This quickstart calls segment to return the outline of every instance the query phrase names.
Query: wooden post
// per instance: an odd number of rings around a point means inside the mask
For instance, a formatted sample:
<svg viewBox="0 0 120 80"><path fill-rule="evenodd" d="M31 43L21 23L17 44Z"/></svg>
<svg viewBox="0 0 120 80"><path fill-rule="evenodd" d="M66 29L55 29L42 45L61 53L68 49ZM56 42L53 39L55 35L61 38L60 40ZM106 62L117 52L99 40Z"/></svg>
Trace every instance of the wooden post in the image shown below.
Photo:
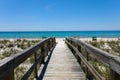
<svg viewBox="0 0 120 80"><path fill-rule="evenodd" d="M5 75L3 80L14 80L14 70L10 71L7 75Z"/></svg>
<svg viewBox="0 0 120 80"><path fill-rule="evenodd" d="M111 69L110 72L110 80L120 80L120 75L119 75Z"/></svg>
<svg viewBox="0 0 120 80"><path fill-rule="evenodd" d="M77 54L76 52L77 63L78 62L81 66L81 59ZM76 47L78 51L80 50L78 50L79 48L79 47L77 43L76 42Z"/></svg>
<svg viewBox="0 0 120 80"><path fill-rule="evenodd" d="M45 58L48 54L49 48L48 42L47 43L46 42L44 46L45 54Z"/></svg>
<svg viewBox="0 0 120 80"><path fill-rule="evenodd" d="M36 80L38 80L38 76L37 65L35 65L35 76ZM37 60L37 50L34 55L35 63Z"/></svg>
<svg viewBox="0 0 120 80"><path fill-rule="evenodd" d="M120 80L120 75L118 75L115 71L115 80Z"/></svg>
<svg viewBox="0 0 120 80"><path fill-rule="evenodd" d="M8 64L6 64L8 70L5 75L4 75L2 80L14 80L15 79L14 76L14 60L11 60L11 62L10 60ZM1 80L1 79L0 78L0 80Z"/></svg>
<svg viewBox="0 0 120 80"><path fill-rule="evenodd" d="M81 52L81 47L82 46L78 45L78 51Z"/></svg>
<svg viewBox="0 0 120 80"><path fill-rule="evenodd" d="M41 49L41 55L43 55L42 59L41 63L42 62L43 65L44 63L44 59L45 55L44 57L45 50L44 52L44 45Z"/></svg>
<svg viewBox="0 0 120 80"><path fill-rule="evenodd" d="M52 49L52 40L54 39L50 39L50 46Z"/></svg>
<svg viewBox="0 0 120 80"><path fill-rule="evenodd" d="M51 48L50 39L48 42L48 48L50 52Z"/></svg>
<svg viewBox="0 0 120 80"><path fill-rule="evenodd" d="M89 61L89 57L88 59L89 55L87 51L85 51L85 55L87 56L85 56L87 61ZM88 71L88 68L86 66L86 70L87 78L90 80L89 77L90 75Z"/></svg>
<svg viewBox="0 0 120 80"><path fill-rule="evenodd" d="M52 48L54 44L54 39L52 39Z"/></svg>

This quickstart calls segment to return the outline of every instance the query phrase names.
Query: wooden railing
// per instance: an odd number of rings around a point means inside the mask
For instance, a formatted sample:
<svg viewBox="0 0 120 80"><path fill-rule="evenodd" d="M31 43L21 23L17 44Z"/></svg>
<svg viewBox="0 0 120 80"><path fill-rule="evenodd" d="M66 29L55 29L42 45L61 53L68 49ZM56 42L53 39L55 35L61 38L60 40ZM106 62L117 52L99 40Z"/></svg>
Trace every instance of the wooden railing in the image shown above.
<svg viewBox="0 0 120 80"><path fill-rule="evenodd" d="M46 56L49 54L47 53L51 53L55 46L56 42L55 43L55 38L48 38L40 42L34 46L28 49L21 53L18 53L12 56L11 56L4 60L0 61L0 80L15 80L14 70L27 59L31 57L31 55L34 55L34 60L32 65L24 75L21 79L22 80L27 80L31 74L33 72L34 72L36 80L38 79L38 70L37 65L39 64L43 64ZM41 50L39 54L39 56L37 52L39 50L40 50Z"/></svg>
<svg viewBox="0 0 120 80"><path fill-rule="evenodd" d="M95 47L93 47L93 46L82 41L78 40L74 38L66 38L66 40L65 41L68 46L76 57L78 61L81 65L82 68L85 73L88 80L95 80L93 79L98 80L120 80L120 57L116 56L101 50ZM105 69L103 70L108 72L104 72L108 74L106 76L108 77L102 76L103 74L99 69L102 69L100 68L98 69L97 67L100 67L102 65L103 66L105 67L101 67ZM99 63L100 65L93 65L97 63L97 64Z"/></svg>

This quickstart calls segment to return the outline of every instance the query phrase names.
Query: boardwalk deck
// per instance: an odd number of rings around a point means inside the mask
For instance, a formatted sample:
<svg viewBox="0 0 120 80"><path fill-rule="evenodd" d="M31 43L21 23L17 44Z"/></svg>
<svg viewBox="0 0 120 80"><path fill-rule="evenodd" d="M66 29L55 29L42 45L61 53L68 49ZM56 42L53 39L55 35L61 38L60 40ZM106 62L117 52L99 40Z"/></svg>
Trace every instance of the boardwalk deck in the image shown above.
<svg viewBox="0 0 120 80"><path fill-rule="evenodd" d="M46 71L45 75L43 79L46 80L85 80L85 75L80 67L80 66L77 62L77 61L74 56L65 43L62 39L58 39L56 40L58 44L56 46L53 52L47 68Z"/></svg>

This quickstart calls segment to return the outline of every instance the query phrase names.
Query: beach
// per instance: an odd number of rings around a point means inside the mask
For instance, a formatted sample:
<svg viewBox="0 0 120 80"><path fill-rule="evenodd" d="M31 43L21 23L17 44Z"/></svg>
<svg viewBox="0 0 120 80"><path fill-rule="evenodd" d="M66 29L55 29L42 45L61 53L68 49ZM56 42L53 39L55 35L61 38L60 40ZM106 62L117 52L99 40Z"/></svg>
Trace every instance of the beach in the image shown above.
<svg viewBox="0 0 120 80"><path fill-rule="evenodd" d="M98 42L99 41L116 41L120 39L118 38L96 38ZM78 38L79 40L86 41L92 41L94 39L92 38Z"/></svg>
<svg viewBox="0 0 120 80"><path fill-rule="evenodd" d="M32 39L28 38L30 39L26 38L16 39L12 38L14 39L10 38L12 39L0 39L0 60L1 60L10 56L11 55L13 55L23 51L28 48L33 46L37 43L41 41L43 39L38 39L34 38L36 39L30 38Z"/></svg>
<svg viewBox="0 0 120 80"><path fill-rule="evenodd" d="M7 57L13 54L15 54L19 52L21 52L30 47L34 45L42 40L42 38L23 38L17 39L12 38L8 39L0 39L0 59L3 59L3 53L4 55L5 53L4 57L5 55ZM119 41L119 38L95 38L97 39L96 42L104 41L102 42L111 41L116 41L114 42ZM75 38L82 41L88 42L88 43L93 41L93 38ZM56 37L57 41L61 41L62 40L60 39L65 40L65 38L57 38ZM108 46L108 44L105 44L105 46ZM10 55L8 55L9 53Z"/></svg>
<svg viewBox="0 0 120 80"><path fill-rule="evenodd" d="M40 38L34 38L36 39L32 38L24 38L16 39L12 38L10 39L0 39L0 59L1 59L0 61L4 60L2 59L7 59L9 56L22 52L27 49L33 46L44 39ZM96 38L95 42L94 40L93 42L93 38L75 38L77 39L85 42L94 46L94 44L100 44L102 42L103 45L95 46L96 47L105 51L107 50L108 51L109 49L109 53L112 54L114 53L114 55L118 55L119 57L120 53L114 51L112 48L107 42L111 42L115 44L116 45L115 43L117 43L115 42L120 40L117 38ZM15 69L15 78L17 79L21 78L21 75L22 77L24 73L25 74L27 70L31 67L34 56L32 56L26 60L20 65ZM65 41L65 38L56 38L57 42L58 43L62 41ZM104 43L105 41L105 45ZM104 68L103 66L102 68Z"/></svg>

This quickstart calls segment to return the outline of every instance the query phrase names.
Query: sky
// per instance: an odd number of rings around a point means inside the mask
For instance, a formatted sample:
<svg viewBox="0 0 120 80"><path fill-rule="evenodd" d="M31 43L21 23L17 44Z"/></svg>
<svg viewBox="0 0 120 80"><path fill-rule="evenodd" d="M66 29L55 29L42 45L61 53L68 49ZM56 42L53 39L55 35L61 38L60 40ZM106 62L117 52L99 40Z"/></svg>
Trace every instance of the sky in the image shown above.
<svg viewBox="0 0 120 80"><path fill-rule="evenodd" d="M120 0L0 0L0 31L88 31L93 30L91 31L98 30L120 30Z"/></svg>

